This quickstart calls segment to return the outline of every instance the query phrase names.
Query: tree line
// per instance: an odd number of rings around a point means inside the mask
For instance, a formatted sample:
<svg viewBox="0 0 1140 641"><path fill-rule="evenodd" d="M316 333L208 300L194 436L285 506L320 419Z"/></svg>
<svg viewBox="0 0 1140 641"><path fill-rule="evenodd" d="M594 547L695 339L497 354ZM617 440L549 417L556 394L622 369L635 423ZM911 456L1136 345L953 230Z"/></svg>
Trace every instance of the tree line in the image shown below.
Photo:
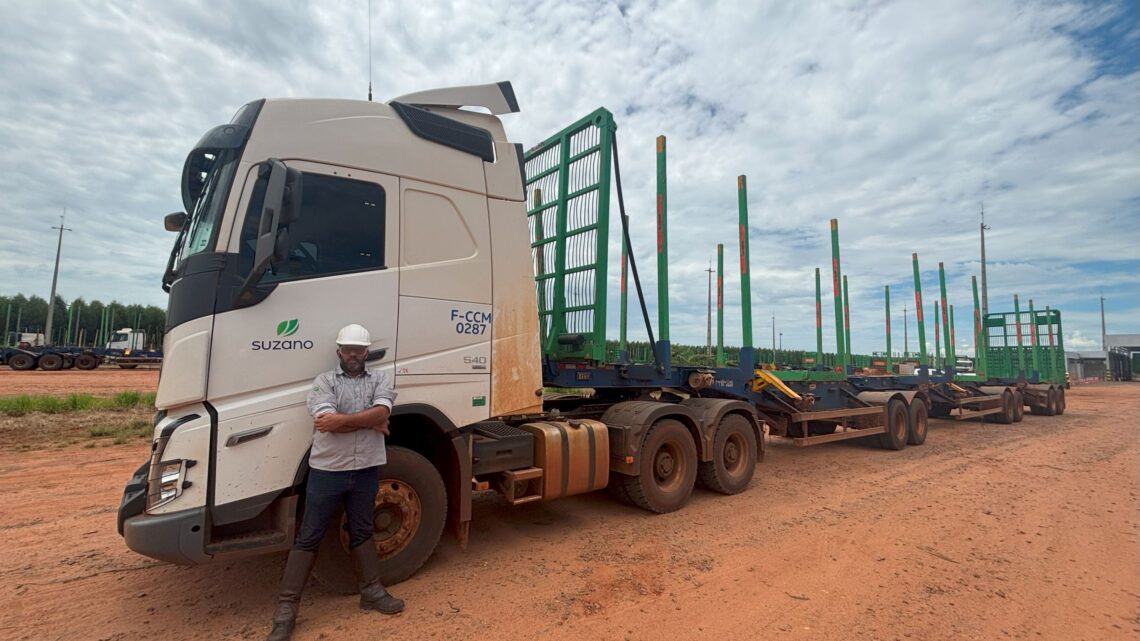
<svg viewBox="0 0 1140 641"><path fill-rule="evenodd" d="M114 331L127 327L146 332L147 349L159 349L165 325L165 310L152 305L125 304L115 301L105 303L96 299L88 302L80 296L69 303L57 295L55 299L52 338L51 343L61 345L97 346L106 344ZM45 331L48 308L47 300L37 295L28 297L22 294L11 296L0 296L0 312L5 331L2 337L4 344L14 344L15 333L41 334Z"/></svg>

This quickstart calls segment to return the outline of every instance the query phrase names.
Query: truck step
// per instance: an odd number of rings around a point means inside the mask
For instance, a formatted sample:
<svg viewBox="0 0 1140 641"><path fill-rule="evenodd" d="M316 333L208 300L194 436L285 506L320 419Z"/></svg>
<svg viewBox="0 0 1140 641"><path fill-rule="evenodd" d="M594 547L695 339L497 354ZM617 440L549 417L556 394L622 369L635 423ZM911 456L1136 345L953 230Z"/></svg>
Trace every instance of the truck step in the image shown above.
<svg viewBox="0 0 1140 641"><path fill-rule="evenodd" d="M499 492L513 505L538 501L542 499L543 485L543 470L534 466L518 470L508 470L497 475L494 481L495 489Z"/></svg>
<svg viewBox="0 0 1140 641"><path fill-rule="evenodd" d="M241 534L210 542L205 549L207 553L214 554L232 553L256 549L260 551L267 547L284 544L286 537L285 533L277 530L261 530Z"/></svg>
<svg viewBox="0 0 1140 641"><path fill-rule="evenodd" d="M504 423L495 421L488 421L474 425L472 441L473 459L472 472L476 476L529 467L534 464L534 438L530 433Z"/></svg>

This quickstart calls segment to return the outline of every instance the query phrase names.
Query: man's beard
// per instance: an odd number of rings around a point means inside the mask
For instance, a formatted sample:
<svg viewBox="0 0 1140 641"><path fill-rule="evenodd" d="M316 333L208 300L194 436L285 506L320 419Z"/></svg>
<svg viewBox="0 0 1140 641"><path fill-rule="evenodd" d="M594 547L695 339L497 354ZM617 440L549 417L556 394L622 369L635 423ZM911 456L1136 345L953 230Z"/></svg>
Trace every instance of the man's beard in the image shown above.
<svg viewBox="0 0 1140 641"><path fill-rule="evenodd" d="M346 373L352 375L360 374L363 371L364 367L363 359L357 360L341 359L340 361L342 370Z"/></svg>

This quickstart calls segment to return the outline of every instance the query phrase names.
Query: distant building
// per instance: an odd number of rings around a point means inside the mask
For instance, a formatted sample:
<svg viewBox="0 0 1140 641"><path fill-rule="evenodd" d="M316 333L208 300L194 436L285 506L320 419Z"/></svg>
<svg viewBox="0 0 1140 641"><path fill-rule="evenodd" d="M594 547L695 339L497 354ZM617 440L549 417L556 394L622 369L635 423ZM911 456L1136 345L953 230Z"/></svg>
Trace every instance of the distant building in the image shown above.
<svg viewBox="0 0 1140 641"><path fill-rule="evenodd" d="M1105 379L1106 374L1110 374L1110 380L1140 380L1140 334L1108 334L1105 338L1107 351L1084 351L1080 352L1066 351L1066 365L1068 373L1073 379L1094 378Z"/></svg>

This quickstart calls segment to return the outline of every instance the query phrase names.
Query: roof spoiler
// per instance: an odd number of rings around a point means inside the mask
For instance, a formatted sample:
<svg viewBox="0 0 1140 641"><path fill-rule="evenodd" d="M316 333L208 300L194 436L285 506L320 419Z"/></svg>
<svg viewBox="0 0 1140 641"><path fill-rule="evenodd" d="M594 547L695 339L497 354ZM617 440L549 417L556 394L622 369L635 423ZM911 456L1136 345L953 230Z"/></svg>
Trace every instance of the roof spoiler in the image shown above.
<svg viewBox="0 0 1140 641"><path fill-rule="evenodd" d="M389 103L397 102L422 107L443 107L456 109L462 107L481 107L487 109L494 115L520 112L513 88L508 80L499 83L434 89L405 95L392 99Z"/></svg>

